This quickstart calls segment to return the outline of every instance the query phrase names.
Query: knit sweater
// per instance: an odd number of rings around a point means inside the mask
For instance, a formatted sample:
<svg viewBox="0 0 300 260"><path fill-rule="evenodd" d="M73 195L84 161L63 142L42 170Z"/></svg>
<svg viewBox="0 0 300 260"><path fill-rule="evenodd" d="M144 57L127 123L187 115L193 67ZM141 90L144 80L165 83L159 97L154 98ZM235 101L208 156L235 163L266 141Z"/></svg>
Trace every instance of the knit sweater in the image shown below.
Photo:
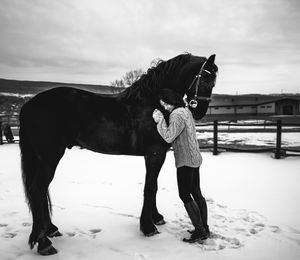
<svg viewBox="0 0 300 260"><path fill-rule="evenodd" d="M169 127L166 123L165 118L161 116L157 124L157 129L159 133L166 142L171 143L174 150L175 162L177 168L184 166L187 166L195 168L200 166L202 162L202 157L200 151L198 142L196 138L196 131L195 124L193 119L192 114L188 108L179 107L173 110L170 115L169 122Z"/></svg>

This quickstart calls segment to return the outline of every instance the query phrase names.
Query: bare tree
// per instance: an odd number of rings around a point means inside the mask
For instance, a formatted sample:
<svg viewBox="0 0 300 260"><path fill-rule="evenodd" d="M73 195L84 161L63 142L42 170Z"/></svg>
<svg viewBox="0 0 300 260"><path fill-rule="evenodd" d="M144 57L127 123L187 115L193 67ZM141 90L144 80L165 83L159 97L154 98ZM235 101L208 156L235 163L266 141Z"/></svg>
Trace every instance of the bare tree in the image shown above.
<svg viewBox="0 0 300 260"><path fill-rule="evenodd" d="M112 82L111 83L112 86L114 87L121 88L125 88L125 84L123 80L122 79L120 80L116 80Z"/></svg>
<svg viewBox="0 0 300 260"><path fill-rule="evenodd" d="M112 82L111 83L112 86L118 87L122 88L131 86L134 82L138 80L144 73L142 69L136 69L138 70L133 70L125 73L120 80L116 80Z"/></svg>
<svg viewBox="0 0 300 260"><path fill-rule="evenodd" d="M141 77L144 73L142 69L137 69L139 70L133 70L128 72L123 76L123 80L124 80L126 86L130 86Z"/></svg>
<svg viewBox="0 0 300 260"><path fill-rule="evenodd" d="M137 70L132 70L128 72L124 73L126 74L122 76L120 80L116 80L112 82L111 83L112 86L120 88L125 88L130 86L142 76L142 75L146 73L141 69L135 69ZM157 58L150 62L150 67L156 67L162 60L161 58Z"/></svg>

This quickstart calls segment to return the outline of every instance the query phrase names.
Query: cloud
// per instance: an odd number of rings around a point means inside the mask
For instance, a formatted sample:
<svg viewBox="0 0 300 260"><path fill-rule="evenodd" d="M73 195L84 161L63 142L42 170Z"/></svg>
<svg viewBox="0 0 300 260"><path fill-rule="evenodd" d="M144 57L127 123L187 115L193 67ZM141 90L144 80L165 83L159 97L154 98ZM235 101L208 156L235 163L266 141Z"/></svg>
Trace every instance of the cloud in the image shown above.
<svg viewBox="0 0 300 260"><path fill-rule="evenodd" d="M277 68L279 63L284 69L278 71L287 73L300 64L300 53L299 48L300 36L298 26L300 22L300 6L297 0L259 0L247 1L229 0L225 1L183 0L148 1L120 0L101 1L97 0L52 0L47 1L29 0L25 1L3 0L0 7L0 77L7 77L46 80L56 81L62 79L69 82L94 83L106 84L121 77L127 71L139 68L146 70L152 60L158 57L167 59L185 51L202 56L207 56L216 52L221 75L224 71L223 89L227 90L240 88L239 83L245 81L235 74L235 70L246 78L250 78L249 72L262 76L257 79L262 83L251 81L250 91L254 89L261 90L261 84L265 84L266 90L277 78ZM293 76L293 80L299 82L299 78ZM296 86L291 81L290 85Z"/></svg>

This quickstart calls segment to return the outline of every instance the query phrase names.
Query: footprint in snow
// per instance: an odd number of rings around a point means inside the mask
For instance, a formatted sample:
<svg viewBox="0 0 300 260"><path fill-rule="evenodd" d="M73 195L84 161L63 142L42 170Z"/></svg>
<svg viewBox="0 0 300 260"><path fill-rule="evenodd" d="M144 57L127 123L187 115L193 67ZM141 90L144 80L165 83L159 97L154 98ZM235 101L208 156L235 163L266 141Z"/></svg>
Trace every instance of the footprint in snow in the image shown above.
<svg viewBox="0 0 300 260"><path fill-rule="evenodd" d="M212 234L210 238L198 245L204 250L221 250L225 248L240 248L246 243L248 238L255 236L266 230L273 232L273 233L280 232L279 226L267 226L266 223L267 219L259 213L254 211L249 211L245 209L231 209L224 205L218 204L211 199L207 199L209 218L209 224ZM185 231L193 228L187 215L183 212L184 216L178 214L174 220L168 221L167 225L161 228L162 232L166 231L174 235L181 240L182 238L191 236Z"/></svg>
<svg viewBox="0 0 300 260"><path fill-rule="evenodd" d="M73 237L77 234L74 232L66 232L66 235L69 237Z"/></svg>
<svg viewBox="0 0 300 260"><path fill-rule="evenodd" d="M216 205L220 208L227 208L227 206L226 205L218 204Z"/></svg>
<svg viewBox="0 0 300 260"><path fill-rule="evenodd" d="M271 225L267 227L274 233L280 233L281 231L281 229L277 226L273 226Z"/></svg>
<svg viewBox="0 0 300 260"><path fill-rule="evenodd" d="M120 216L125 217L134 218L135 219L139 219L139 217L135 216L136 215L122 213L116 212L110 212L111 214Z"/></svg>
<svg viewBox="0 0 300 260"><path fill-rule="evenodd" d="M94 234L98 233L102 231L102 229L98 228L94 228L96 229L90 229L89 231L93 234Z"/></svg>
<svg viewBox="0 0 300 260"><path fill-rule="evenodd" d="M148 258L144 255L140 253L135 253L134 258L134 260L144 260Z"/></svg>
<svg viewBox="0 0 300 260"><path fill-rule="evenodd" d="M222 250L226 248L237 249L243 246L238 239L234 238L219 237L221 238L216 238L212 239L210 238L204 241L203 244L199 243L197 245L204 249L202 250L209 251L215 251Z"/></svg>
<svg viewBox="0 0 300 260"><path fill-rule="evenodd" d="M13 238L18 234L9 232L4 234L4 238Z"/></svg>
<svg viewBox="0 0 300 260"><path fill-rule="evenodd" d="M288 231L285 236L290 240L294 242L300 246L300 232L299 230L292 227L288 227L287 231ZM281 231L280 229L279 232Z"/></svg>
<svg viewBox="0 0 300 260"><path fill-rule="evenodd" d="M97 234L101 232L103 230L99 228L90 229L89 232L90 233L87 233L77 228L74 228L78 231L73 231L65 232L65 234L69 237L73 237L78 235L80 236L84 235L85 237L86 235L90 237L95 238Z"/></svg>
<svg viewBox="0 0 300 260"><path fill-rule="evenodd" d="M264 230L265 228L265 224L261 223L256 223L252 229L250 229L250 233L255 234L260 232Z"/></svg>
<svg viewBox="0 0 300 260"><path fill-rule="evenodd" d="M92 238L95 238L98 233L102 231L102 229L98 228L94 228L96 229L91 229L89 230L92 236Z"/></svg>
<svg viewBox="0 0 300 260"><path fill-rule="evenodd" d="M290 232L297 235L300 235L300 230L298 230L292 227L289 227Z"/></svg>
<svg viewBox="0 0 300 260"><path fill-rule="evenodd" d="M211 232L211 234L209 238L203 241L199 241L199 242L195 244L203 249L203 250L208 251L217 251L222 250L226 248L237 249L243 246L239 239L225 236L218 234L214 232Z"/></svg>
<svg viewBox="0 0 300 260"><path fill-rule="evenodd" d="M226 218L226 217L222 215L216 214L215 214L211 216L215 219L224 220L225 222Z"/></svg>
<svg viewBox="0 0 300 260"><path fill-rule="evenodd" d="M232 229L236 231L239 233L247 233L247 230L245 228L241 228L237 227L237 228Z"/></svg>

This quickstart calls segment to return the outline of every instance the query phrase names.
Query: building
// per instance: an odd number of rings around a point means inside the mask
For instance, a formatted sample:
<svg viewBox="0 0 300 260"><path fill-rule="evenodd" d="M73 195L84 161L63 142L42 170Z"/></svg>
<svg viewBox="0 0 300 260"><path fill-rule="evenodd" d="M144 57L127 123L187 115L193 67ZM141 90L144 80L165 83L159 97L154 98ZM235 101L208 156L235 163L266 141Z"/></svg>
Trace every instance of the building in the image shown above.
<svg viewBox="0 0 300 260"><path fill-rule="evenodd" d="M281 95L260 95L256 94L244 95L223 95L215 94L212 98L212 102L211 102L206 115L300 115L300 94L290 95L283 94Z"/></svg>

